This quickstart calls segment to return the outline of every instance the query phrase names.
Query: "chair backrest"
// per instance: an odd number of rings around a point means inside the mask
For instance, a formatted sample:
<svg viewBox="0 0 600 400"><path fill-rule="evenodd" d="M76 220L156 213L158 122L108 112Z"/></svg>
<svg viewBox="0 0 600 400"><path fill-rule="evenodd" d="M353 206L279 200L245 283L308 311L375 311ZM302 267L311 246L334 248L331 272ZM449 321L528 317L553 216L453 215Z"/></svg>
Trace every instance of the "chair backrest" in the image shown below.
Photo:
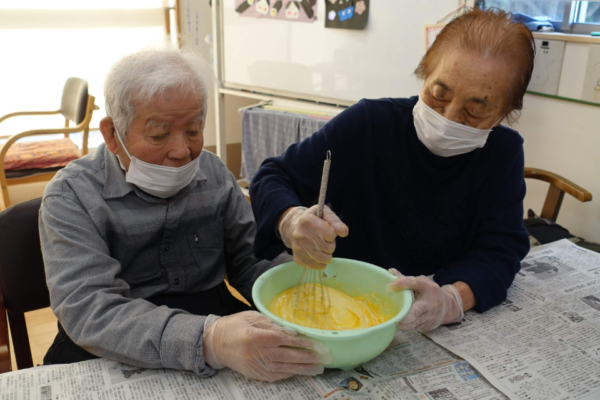
<svg viewBox="0 0 600 400"><path fill-rule="evenodd" d="M44 266L39 238L38 217L41 202L40 198L16 204L0 213L0 296L2 296L6 315L0 315L0 319L4 319L8 316L17 365L19 369L33 367L30 345L23 313L47 307L51 304L45 277Z"/></svg>
<svg viewBox="0 0 600 400"><path fill-rule="evenodd" d="M88 96L88 82L79 78L71 77L66 82L64 86L61 102L60 112L65 118L74 122L78 125L85 119Z"/></svg>
<svg viewBox="0 0 600 400"><path fill-rule="evenodd" d="M23 313L50 306L50 300L46 280L39 236L38 219L39 210L41 205L41 198L31 200L17 204L0 213L0 289L4 297L4 303L7 310L11 312Z"/></svg>

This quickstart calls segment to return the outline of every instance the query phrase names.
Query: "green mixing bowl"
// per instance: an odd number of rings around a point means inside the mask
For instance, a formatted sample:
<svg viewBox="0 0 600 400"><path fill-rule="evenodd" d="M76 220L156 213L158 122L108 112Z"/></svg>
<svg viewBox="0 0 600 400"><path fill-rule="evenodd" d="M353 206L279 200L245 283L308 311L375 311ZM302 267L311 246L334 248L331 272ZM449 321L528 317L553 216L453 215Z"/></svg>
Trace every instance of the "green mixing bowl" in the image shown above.
<svg viewBox="0 0 600 400"><path fill-rule="evenodd" d="M281 292L298 284L304 269L293 262L289 262L275 267L262 274L253 287L252 296L255 304L260 312L279 324L292 329L324 344L328 347L334 361L324 366L328 368L352 369L376 357L383 352L392 341L396 331L396 326L408 313L412 303L412 293L407 290L390 293L385 292L385 286L397 278L386 270L368 263L342 258L334 258L324 271L325 285L337 288L341 288L350 295L366 294L376 292L388 297L398 307L399 311L393 318L383 323L370 328L342 331L331 331L309 328L286 321L276 316L267 309L272 300Z"/></svg>

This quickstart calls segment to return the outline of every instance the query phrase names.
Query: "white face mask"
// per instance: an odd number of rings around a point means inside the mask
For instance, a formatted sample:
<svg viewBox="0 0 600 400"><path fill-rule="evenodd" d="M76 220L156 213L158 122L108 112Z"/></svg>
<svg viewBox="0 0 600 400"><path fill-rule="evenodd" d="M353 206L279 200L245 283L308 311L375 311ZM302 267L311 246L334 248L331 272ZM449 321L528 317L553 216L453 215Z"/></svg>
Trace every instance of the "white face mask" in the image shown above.
<svg viewBox="0 0 600 400"><path fill-rule="evenodd" d="M420 97L413 110L414 123L418 138L433 154L444 157L449 157L467 153L476 149L484 146L491 131L496 124L501 118L497 120L490 129L480 129L474 128L451 121L435 111L422 101Z"/></svg>
<svg viewBox="0 0 600 400"><path fill-rule="evenodd" d="M120 166L126 171L126 182L136 185L140 189L147 193L160 198L170 198L192 182L199 168L200 155L187 164L178 168L152 164L143 161L131 156L124 144L120 134L115 128L119 140L130 160L129 170L127 172L119 159Z"/></svg>

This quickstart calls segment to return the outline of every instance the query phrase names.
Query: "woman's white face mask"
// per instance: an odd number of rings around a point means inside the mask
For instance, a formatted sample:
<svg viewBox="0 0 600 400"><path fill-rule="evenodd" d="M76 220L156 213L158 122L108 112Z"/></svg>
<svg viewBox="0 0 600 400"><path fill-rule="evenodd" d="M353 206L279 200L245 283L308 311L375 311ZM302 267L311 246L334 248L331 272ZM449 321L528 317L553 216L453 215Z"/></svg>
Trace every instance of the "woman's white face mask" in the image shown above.
<svg viewBox="0 0 600 400"><path fill-rule="evenodd" d="M186 165L178 168L159 165L148 163L131 156L127 149L121 136L115 127L116 133L119 140L130 160L129 170L126 170L119 158L120 167L126 172L126 182L136 185L140 189L147 193L160 198L168 198L173 196L186 186L190 184L196 175L199 168L200 155Z"/></svg>
<svg viewBox="0 0 600 400"><path fill-rule="evenodd" d="M419 97L418 101L413 110L414 123L419 140L434 154L443 157L449 157L467 153L484 146L490 133L493 128L503 117L499 118L489 129L480 129L474 128L451 121L435 111L430 107Z"/></svg>

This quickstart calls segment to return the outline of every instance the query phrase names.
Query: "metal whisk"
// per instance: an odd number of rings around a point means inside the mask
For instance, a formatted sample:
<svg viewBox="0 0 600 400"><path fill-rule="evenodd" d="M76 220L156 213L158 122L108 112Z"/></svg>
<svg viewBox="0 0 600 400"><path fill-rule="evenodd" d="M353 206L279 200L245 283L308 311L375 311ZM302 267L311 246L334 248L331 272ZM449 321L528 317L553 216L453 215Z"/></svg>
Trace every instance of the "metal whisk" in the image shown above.
<svg viewBox="0 0 600 400"><path fill-rule="evenodd" d="M298 317L310 322L312 327L317 328L321 328L325 321L329 312L330 306L330 302L329 293L326 289L322 270L304 268L304 271L296 288L295 295L296 307L294 311Z"/></svg>
<svg viewBox="0 0 600 400"><path fill-rule="evenodd" d="M324 276L323 271L314 269L305 268L296 289L295 294L296 314L312 321L316 328L319 328L323 323L329 312L330 304L329 292L325 289ZM331 152L327 150L327 156L324 165L319 196L317 216L322 219L325 201L331 163Z"/></svg>

